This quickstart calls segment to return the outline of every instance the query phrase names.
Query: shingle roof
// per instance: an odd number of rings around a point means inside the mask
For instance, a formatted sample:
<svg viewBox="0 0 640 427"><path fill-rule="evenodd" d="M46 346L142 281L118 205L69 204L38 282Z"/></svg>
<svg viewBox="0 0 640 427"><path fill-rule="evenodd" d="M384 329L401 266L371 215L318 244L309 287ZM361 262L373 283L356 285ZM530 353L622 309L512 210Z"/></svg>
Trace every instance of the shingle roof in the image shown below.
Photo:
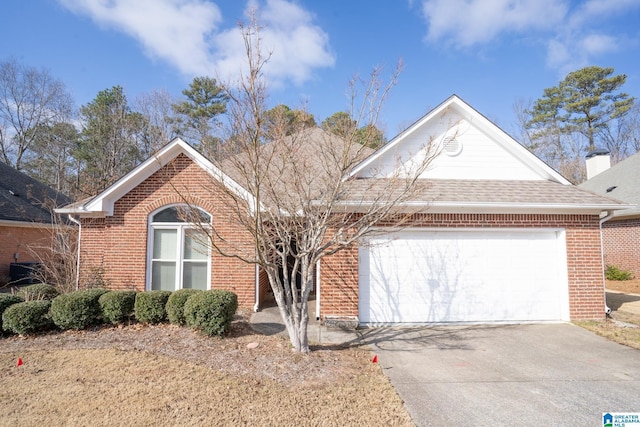
<svg viewBox="0 0 640 427"><path fill-rule="evenodd" d="M264 180L261 190L261 202L269 204L274 203L272 198L277 198L281 208L293 207L282 198L289 194L293 200L304 194L308 198L319 197L323 192L330 191L332 186L343 178L345 171L342 167L352 167L373 153L373 149L354 142L349 146L347 141L320 128L315 127L305 129L296 134L261 146L258 155L261 166L255 166L259 169L258 173ZM254 171L245 153L221 161L221 169L240 185L245 186L248 191L255 190L251 187Z"/></svg>
<svg viewBox="0 0 640 427"><path fill-rule="evenodd" d="M579 188L590 191L594 193L617 199L625 203L635 205L637 207L618 212L616 216L640 215L640 153L636 153L583 183L579 185Z"/></svg>
<svg viewBox="0 0 640 427"><path fill-rule="evenodd" d="M434 179L432 180L418 180L416 191L412 193L408 203L415 204L423 204L427 206L481 206L536 208L590 209L594 210L603 209L615 209L621 205L618 201L583 190L571 185L566 185L544 180L527 181L513 180L460 180ZM347 203L355 203L371 201L381 194L393 192L392 181L381 179L354 179L347 184L347 190L343 195L343 200Z"/></svg>
<svg viewBox="0 0 640 427"><path fill-rule="evenodd" d="M0 220L45 223L51 223L51 209L72 202L70 198L52 189L44 184L5 164L0 162Z"/></svg>

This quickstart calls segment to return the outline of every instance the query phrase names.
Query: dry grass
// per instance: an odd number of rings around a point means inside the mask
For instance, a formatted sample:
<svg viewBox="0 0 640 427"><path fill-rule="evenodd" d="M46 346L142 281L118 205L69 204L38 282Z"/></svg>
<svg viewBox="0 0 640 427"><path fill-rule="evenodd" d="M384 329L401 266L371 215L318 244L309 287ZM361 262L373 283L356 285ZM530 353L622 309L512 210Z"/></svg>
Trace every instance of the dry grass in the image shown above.
<svg viewBox="0 0 640 427"><path fill-rule="evenodd" d="M576 322L576 324L610 340L636 349L640 349L640 327L631 327L623 325L614 320L608 319L604 321L586 321ZM636 325L640 325L640 319L635 318Z"/></svg>
<svg viewBox="0 0 640 427"><path fill-rule="evenodd" d="M369 351L356 348L317 347L309 356L293 353L282 338L257 335L250 331L244 322L237 322L229 338L221 339L203 337L186 329L165 325L146 327L136 325L122 328L102 328L92 331L57 333L31 338L9 337L0 340L0 399L2 406L1 426L103 425L116 426L170 425L174 426L289 425L337 426L348 425L413 425L400 399L377 365L371 364ZM17 357L23 358L24 366L16 367Z"/></svg>
<svg viewBox="0 0 640 427"><path fill-rule="evenodd" d="M590 321L576 322L576 324L610 340L636 349L640 349L640 315L621 310L612 312L611 319L603 321ZM606 289L625 293L640 294L640 278L626 281L606 281Z"/></svg>
<svg viewBox="0 0 640 427"><path fill-rule="evenodd" d="M635 279L624 281L616 281L606 280L606 289L611 290L627 293L640 294L640 279Z"/></svg>

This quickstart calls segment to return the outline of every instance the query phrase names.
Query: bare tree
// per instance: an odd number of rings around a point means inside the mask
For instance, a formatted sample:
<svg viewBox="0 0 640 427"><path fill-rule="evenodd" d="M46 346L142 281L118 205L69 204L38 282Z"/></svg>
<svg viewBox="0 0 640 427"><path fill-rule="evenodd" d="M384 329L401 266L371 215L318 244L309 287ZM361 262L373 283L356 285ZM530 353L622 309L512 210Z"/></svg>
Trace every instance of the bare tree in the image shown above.
<svg viewBox="0 0 640 427"><path fill-rule="evenodd" d="M63 83L52 77L48 71L26 66L13 60L0 63L0 153L3 161L19 170L22 169L23 156L31 149L35 141L39 136L39 131L55 124L69 121L73 111L73 100Z"/></svg>
<svg viewBox="0 0 640 427"><path fill-rule="evenodd" d="M413 214L396 208L424 186L417 181L436 152L427 140L416 157L421 159L413 163L412 167L381 179L348 179L349 172L374 151L360 141L363 135L356 130L364 126L376 124L381 106L397 79L401 67L393 71L388 84L382 83L382 68L374 69L369 79L354 78L349 84L349 114L357 124L341 138L318 128L305 128L295 133L287 129L277 132L263 125L266 119L267 86L262 71L268 60L261 51L259 27L253 19L247 26L242 26L249 71L235 85L227 87L230 130L227 138L235 140L241 154L230 155L220 165L222 170L248 191L254 199L248 203L241 199L219 180L211 180L211 192L225 192L234 201L236 222L253 237L253 245L243 250L232 248L219 236L215 227L203 230L208 236L210 245L224 255L239 258L249 263L257 264L266 275L294 349L300 352L309 352L307 329L309 319L308 298L313 287L315 267L320 260L359 243L362 237L375 232L375 226L384 223L400 226ZM270 123L290 123L270 116ZM188 203L189 195L183 192L183 199Z"/></svg>
<svg viewBox="0 0 640 427"><path fill-rule="evenodd" d="M78 229L69 223L64 223L60 215L51 212L52 224L47 228L48 238L30 246L29 251L32 257L38 262L39 267L33 270L33 277L40 282L56 286L61 292L65 293L77 290L78 282Z"/></svg>
<svg viewBox="0 0 640 427"><path fill-rule="evenodd" d="M165 90L161 89L148 92L141 95L136 99L135 106L136 110L146 118L148 128L146 132L147 143L149 152L154 152L159 148L174 138L178 135L177 125L178 119L175 114L172 106L177 101Z"/></svg>

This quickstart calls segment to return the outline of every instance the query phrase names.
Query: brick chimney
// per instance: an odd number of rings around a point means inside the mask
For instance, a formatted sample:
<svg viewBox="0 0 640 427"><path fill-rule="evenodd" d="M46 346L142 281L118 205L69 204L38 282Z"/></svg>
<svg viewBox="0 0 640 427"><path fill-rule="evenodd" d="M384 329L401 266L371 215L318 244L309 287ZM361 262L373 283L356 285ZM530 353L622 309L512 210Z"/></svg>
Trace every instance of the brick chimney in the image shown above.
<svg viewBox="0 0 640 427"><path fill-rule="evenodd" d="M596 149L589 152L586 156L586 160L587 180L592 178L610 168L611 164L610 159L610 152L605 149Z"/></svg>

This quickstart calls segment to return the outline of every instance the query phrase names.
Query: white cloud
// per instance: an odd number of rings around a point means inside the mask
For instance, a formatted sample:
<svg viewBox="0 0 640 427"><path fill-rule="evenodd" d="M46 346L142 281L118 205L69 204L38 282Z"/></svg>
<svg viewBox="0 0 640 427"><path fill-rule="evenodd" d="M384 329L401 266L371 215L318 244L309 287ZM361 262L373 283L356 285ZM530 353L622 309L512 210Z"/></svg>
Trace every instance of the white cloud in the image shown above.
<svg viewBox="0 0 640 427"><path fill-rule="evenodd" d="M222 19L220 11L215 4L202 0L138 0L134 1L122 0L59 0L65 7L77 14L87 16L102 27L113 29L124 33L138 41L143 47L147 55L153 58L159 58L170 63L185 74L192 75L201 74L211 67L209 51L209 39Z"/></svg>
<svg viewBox="0 0 640 427"><path fill-rule="evenodd" d="M532 30L548 29L558 24L565 16L567 9L566 1L550 0L424 0L422 4L422 10L428 25L427 41L436 42L444 40L446 44L451 44L456 47L465 48L489 42L504 33L514 33Z"/></svg>
<svg viewBox="0 0 640 427"><path fill-rule="evenodd" d="M223 17L219 7L209 0L58 0L62 5L76 14L89 17L100 26L119 31L135 39L142 45L147 56L164 60L187 76L208 75L226 79L238 74L246 62L242 38L235 22L230 23L230 28L222 29ZM255 0L249 0L247 8L257 8L264 28L261 34L264 48L272 52L272 58L266 69L267 75L278 84L289 80L299 84L311 78L315 69L334 65L335 58L329 49L328 36L321 28L313 24L313 16L297 4L282 0L267 0L263 8Z"/></svg>
<svg viewBox="0 0 640 427"><path fill-rule="evenodd" d="M310 79L315 69L334 66L335 56L330 52L328 36L321 28L313 24L313 15L297 5L283 0L267 0L264 8L258 7L256 12L263 27L260 32L262 52L271 56L264 70L272 84L278 85L287 80L300 84ZM216 67L222 78L228 79L239 74L240 70L246 66L246 57L244 43L239 29L235 28L218 34L215 43L217 51ZM249 2L246 13L257 5L253 2Z"/></svg>
<svg viewBox="0 0 640 427"><path fill-rule="evenodd" d="M617 0L613 1L609 0L590 0L578 5L575 12L571 18L571 23L575 26L595 20L601 20L610 16L623 13L632 8L640 6L640 0Z"/></svg>
<svg viewBox="0 0 640 427"><path fill-rule="evenodd" d="M568 0L422 0L422 11L428 26L426 40L430 43L442 43L446 46L462 49L485 45L495 41L502 36L524 36L542 41L547 47L547 65L562 72L587 65L597 55L620 49L622 40L603 29L597 30L599 26L605 28L608 18L623 14L634 8L640 8L640 0L591 0L575 3Z"/></svg>

